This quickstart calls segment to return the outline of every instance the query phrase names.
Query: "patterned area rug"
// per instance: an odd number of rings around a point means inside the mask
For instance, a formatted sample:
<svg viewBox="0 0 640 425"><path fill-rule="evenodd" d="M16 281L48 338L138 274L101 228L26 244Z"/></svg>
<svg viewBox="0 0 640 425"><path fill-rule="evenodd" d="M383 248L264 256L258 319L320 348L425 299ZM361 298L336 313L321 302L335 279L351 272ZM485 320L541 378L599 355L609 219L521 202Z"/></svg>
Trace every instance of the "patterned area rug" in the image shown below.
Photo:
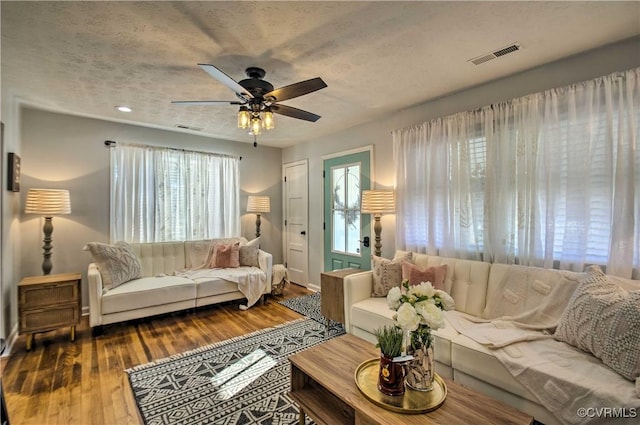
<svg viewBox="0 0 640 425"><path fill-rule="evenodd" d="M328 337L324 325L317 321L303 318L276 327L263 330L192 351L126 370L142 417L147 425L165 424L180 425L218 424L225 425L245 424L276 425L298 424L299 411L295 403L287 396L290 386L290 366L288 356L343 334L343 329L331 328ZM308 418L306 424L314 424Z"/></svg>
<svg viewBox="0 0 640 425"><path fill-rule="evenodd" d="M321 292L317 292L312 294L280 301L279 303L290 309L321 323L326 325L327 320L321 313ZM330 320L330 328L336 331L340 331L344 332L344 328L341 323Z"/></svg>

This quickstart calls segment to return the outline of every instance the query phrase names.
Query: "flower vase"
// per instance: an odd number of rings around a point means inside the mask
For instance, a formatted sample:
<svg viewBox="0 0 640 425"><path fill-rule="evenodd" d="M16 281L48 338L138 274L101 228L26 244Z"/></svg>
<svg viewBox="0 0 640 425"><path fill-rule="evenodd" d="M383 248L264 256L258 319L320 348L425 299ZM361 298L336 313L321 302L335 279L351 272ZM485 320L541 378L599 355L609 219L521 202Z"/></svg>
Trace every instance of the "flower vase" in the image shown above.
<svg viewBox="0 0 640 425"><path fill-rule="evenodd" d="M413 359L405 364L405 382L408 387L414 390L427 392L433 389L435 373L435 363L433 345L428 346L419 342L416 344L407 344L407 354L413 355Z"/></svg>
<svg viewBox="0 0 640 425"><path fill-rule="evenodd" d="M378 389L384 394L390 396L396 396L403 395L405 391L404 382L404 373L403 366L399 363L394 363L393 358L385 356L381 354L380 361L380 367L378 381Z"/></svg>

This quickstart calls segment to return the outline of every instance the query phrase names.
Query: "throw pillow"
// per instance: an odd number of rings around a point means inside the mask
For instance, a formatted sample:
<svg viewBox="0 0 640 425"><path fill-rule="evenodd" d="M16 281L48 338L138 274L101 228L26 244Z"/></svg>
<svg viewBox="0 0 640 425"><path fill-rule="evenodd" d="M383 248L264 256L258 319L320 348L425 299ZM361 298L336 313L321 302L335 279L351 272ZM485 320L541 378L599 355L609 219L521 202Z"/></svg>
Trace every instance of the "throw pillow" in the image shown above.
<svg viewBox="0 0 640 425"><path fill-rule="evenodd" d="M239 256L240 242L228 244L216 244L214 248L214 253L209 264L209 268L235 268L239 267Z"/></svg>
<svg viewBox="0 0 640 425"><path fill-rule="evenodd" d="M240 266L246 266L259 267L258 256L258 252L259 250L258 246L252 245L246 245L240 247L239 252L239 260Z"/></svg>
<svg viewBox="0 0 640 425"><path fill-rule="evenodd" d="M142 266L137 256L133 251L130 245L125 242L118 242L113 245L95 242L86 244L83 250L90 252L95 263L100 271L104 288L108 290L113 289L121 284L137 278L142 277Z"/></svg>
<svg viewBox="0 0 640 425"><path fill-rule="evenodd" d="M565 342L592 354L612 369L627 379L634 381L640 376L640 291L628 292L607 278L599 267L593 265L575 291L561 317L554 336L558 340Z"/></svg>
<svg viewBox="0 0 640 425"><path fill-rule="evenodd" d="M373 297L386 297L390 289L395 286L399 286L402 281L402 263L411 260L411 253L409 252L397 259L390 260L373 255L371 255L373 276Z"/></svg>
<svg viewBox="0 0 640 425"><path fill-rule="evenodd" d="M402 280L408 279L410 285L418 285L422 282L431 282L434 288L444 290L445 286L444 286L447 270L447 265L434 266L423 269L413 263L407 262L402 262Z"/></svg>

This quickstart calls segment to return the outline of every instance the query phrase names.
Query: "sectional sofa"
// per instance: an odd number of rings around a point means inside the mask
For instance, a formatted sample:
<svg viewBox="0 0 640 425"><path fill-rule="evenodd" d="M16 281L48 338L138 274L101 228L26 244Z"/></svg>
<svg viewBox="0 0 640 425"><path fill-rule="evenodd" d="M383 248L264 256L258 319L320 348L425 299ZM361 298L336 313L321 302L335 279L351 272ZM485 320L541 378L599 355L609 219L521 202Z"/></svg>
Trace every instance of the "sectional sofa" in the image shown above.
<svg viewBox="0 0 640 425"><path fill-rule="evenodd" d="M640 365L640 341L638 331L633 329L617 343L634 345L630 352L629 364L634 368L635 382L614 371L593 355L559 340L552 332L560 320L569 320L566 309L570 302L576 302L574 292L585 280L587 273L576 273L530 267L505 265L412 253L412 262L422 268L447 265L443 288L455 299L455 311L445 312L447 326L433 332L437 374L502 401L532 415L545 424L608 422L612 417L590 415L585 417L579 406L619 409L615 415L621 423L636 423L640 417L640 380L637 376ZM375 343L374 330L381 326L391 324L394 312L387 307L386 297L374 297L373 271L350 274L344 278L345 327L348 332ZM627 291L634 291L629 313L631 326L639 325L640 309L640 280L612 278ZM513 318L541 326L513 326ZM596 335L587 335L586 339L605 338L596 331ZM601 324L614 319L610 316L599 319ZM400 258L408 253L400 250L394 258ZM577 313L590 313L583 308Z"/></svg>
<svg viewBox="0 0 640 425"><path fill-rule="evenodd" d="M260 297L271 293L272 255L257 248L257 262L252 266L244 266L211 271L201 267L206 261L208 251L214 242L247 244L246 238L230 238L228 239L177 242L142 243L129 245L141 267L140 277L128 281L113 287L105 286L104 272L94 261L88 266L88 275L90 318L90 327L97 326L229 301ZM247 290L241 291L239 287L239 281L245 283L249 287L262 281L266 283L260 293L247 296ZM248 299L249 307L256 299Z"/></svg>

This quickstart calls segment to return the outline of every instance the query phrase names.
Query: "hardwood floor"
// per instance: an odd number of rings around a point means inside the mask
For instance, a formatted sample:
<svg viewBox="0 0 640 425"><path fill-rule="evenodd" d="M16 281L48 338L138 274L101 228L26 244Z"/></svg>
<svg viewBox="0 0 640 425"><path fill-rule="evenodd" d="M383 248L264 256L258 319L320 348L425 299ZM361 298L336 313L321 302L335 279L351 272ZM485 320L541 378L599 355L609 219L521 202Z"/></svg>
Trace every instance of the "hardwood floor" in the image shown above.
<svg viewBox="0 0 640 425"><path fill-rule="evenodd" d="M129 384L125 369L292 320L303 316L281 305L277 301L312 293L305 288L292 284L285 289L283 296L270 297L264 306L257 305L246 311L239 310L236 302L202 308L192 312L181 312L153 318L105 326L101 335L93 336L86 316L78 329L75 343L69 340L69 328L36 335L34 348L28 353L25 349L25 335L19 337L10 356L2 359L2 384L7 404L9 418L12 425L32 424L36 425L63 424L105 424L109 425L142 424Z"/></svg>

